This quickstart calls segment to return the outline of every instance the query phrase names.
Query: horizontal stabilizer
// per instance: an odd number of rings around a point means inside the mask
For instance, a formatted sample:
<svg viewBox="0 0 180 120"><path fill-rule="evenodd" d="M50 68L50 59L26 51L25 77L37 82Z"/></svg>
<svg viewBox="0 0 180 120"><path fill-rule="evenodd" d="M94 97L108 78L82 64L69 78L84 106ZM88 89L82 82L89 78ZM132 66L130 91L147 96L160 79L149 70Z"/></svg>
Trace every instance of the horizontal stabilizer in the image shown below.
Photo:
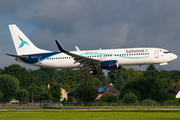
<svg viewBox="0 0 180 120"><path fill-rule="evenodd" d="M6 55L17 58L22 59L28 59L28 56L21 56L9 54L4 54Z"/></svg>

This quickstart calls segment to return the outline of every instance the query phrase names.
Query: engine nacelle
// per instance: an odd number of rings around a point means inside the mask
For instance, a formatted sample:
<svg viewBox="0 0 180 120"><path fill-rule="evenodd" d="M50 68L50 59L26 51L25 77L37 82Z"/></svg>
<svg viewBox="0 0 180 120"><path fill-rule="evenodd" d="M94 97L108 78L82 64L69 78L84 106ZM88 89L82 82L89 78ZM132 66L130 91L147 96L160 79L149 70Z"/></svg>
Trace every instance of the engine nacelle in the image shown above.
<svg viewBox="0 0 180 120"><path fill-rule="evenodd" d="M101 68L104 69L110 70L121 69L121 66L119 66L117 60L108 60L110 61L105 61L101 62Z"/></svg>

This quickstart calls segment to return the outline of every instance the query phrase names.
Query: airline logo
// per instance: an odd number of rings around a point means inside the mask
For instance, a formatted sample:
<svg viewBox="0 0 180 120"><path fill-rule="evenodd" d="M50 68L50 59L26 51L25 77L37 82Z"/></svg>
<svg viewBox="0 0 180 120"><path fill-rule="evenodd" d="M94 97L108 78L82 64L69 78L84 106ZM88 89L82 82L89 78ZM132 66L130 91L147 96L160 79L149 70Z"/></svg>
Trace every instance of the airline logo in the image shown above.
<svg viewBox="0 0 180 120"><path fill-rule="evenodd" d="M147 50L145 50L145 52L150 52Z"/></svg>
<svg viewBox="0 0 180 120"><path fill-rule="evenodd" d="M132 50L133 49L129 50L126 50L126 53L133 53L146 52L150 52L148 50L144 49L136 49Z"/></svg>
<svg viewBox="0 0 180 120"><path fill-rule="evenodd" d="M29 46L29 44L21 38L18 36L21 41L21 43L18 48L18 49L24 46L25 44Z"/></svg>

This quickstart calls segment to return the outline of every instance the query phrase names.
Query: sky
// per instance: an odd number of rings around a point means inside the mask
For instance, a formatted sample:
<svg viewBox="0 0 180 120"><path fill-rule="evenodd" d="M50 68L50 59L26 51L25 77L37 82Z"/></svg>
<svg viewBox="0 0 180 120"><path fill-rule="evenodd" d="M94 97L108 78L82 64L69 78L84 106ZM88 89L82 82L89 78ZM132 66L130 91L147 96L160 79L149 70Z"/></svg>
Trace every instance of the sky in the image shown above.
<svg viewBox="0 0 180 120"><path fill-rule="evenodd" d="M54 40L57 39L63 46L67 50L74 51L76 45L82 50L101 49L123 48L146 47L155 47L167 49L179 56L180 56L180 7L180 0L108 0L0 0L0 68L3 68L12 64L19 64L27 69L38 69L38 67L33 67L17 62L11 57L4 55L7 53L12 54L16 54L14 46L8 26L10 24L16 24L31 41L39 48L54 51L59 51ZM161 66L165 70L180 70L179 58L171 62L166 66ZM129 66L137 70L145 70L147 66Z"/></svg>

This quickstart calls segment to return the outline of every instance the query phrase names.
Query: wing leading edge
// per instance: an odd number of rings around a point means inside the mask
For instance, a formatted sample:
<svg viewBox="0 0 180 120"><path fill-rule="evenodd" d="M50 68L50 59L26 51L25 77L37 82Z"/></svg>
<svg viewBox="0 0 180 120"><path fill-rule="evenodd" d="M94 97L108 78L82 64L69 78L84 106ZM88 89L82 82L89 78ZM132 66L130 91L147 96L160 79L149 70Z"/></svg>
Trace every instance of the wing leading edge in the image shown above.
<svg viewBox="0 0 180 120"><path fill-rule="evenodd" d="M101 63L100 60L95 59L83 56L76 54L70 52L65 50L60 43L56 40L55 41L56 43L60 52L62 52L74 58L75 61L74 64L76 63L80 63L79 67L97 67L99 63L100 64Z"/></svg>

